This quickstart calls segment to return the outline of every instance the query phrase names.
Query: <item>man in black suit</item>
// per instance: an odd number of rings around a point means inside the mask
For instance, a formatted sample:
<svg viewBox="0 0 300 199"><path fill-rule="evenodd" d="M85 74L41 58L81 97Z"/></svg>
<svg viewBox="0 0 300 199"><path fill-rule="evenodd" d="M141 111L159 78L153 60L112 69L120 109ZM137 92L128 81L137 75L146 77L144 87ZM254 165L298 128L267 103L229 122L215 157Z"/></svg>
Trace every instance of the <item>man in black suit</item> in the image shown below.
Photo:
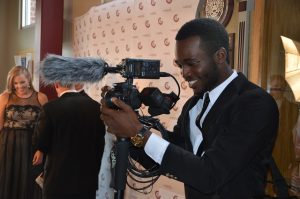
<svg viewBox="0 0 300 199"><path fill-rule="evenodd" d="M42 162L43 155L46 154L46 160L44 172L44 176L43 195L45 199L95 199L96 191L98 187L98 175L100 168L104 145L105 126L100 119L100 108L99 103L77 92L71 84L64 85L60 83L55 83L55 88L58 94L59 98L52 101L44 105L38 128L39 137L37 150L33 160L33 164L38 164Z"/></svg>
<svg viewBox="0 0 300 199"><path fill-rule="evenodd" d="M263 196L266 183L267 168L266 164L270 159L278 125L278 110L272 97L262 89L246 79L244 75L233 70L229 64L228 51L228 35L224 27L214 20L204 18L193 20L183 25L176 36L176 56L175 60L184 78L195 93L185 104L173 133L169 132L170 140L165 140L145 128L139 121L135 112L121 100L115 98L111 100L121 109L117 110L111 109L103 101L101 118L108 127L108 131L122 137L133 137L132 142L137 145L136 140L142 138L145 153L153 160L158 163L162 174L185 183L185 194L187 199L249 199Z"/></svg>

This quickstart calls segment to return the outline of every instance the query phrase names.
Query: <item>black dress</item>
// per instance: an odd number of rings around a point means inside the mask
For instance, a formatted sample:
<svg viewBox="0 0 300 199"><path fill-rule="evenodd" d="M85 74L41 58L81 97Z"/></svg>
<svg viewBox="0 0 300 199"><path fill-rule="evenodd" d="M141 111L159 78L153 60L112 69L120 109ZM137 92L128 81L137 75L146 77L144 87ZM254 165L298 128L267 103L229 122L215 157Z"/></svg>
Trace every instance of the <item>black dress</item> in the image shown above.
<svg viewBox="0 0 300 199"><path fill-rule="evenodd" d="M37 122L41 110L41 106L37 97L37 92L33 92L31 96L27 98L20 98L14 94L10 94L8 102L6 106L4 118L4 126L0 133L0 199L27 199L42 198L41 190L34 181L35 177L34 172L37 173L36 168L32 166L33 148L34 128Z"/></svg>

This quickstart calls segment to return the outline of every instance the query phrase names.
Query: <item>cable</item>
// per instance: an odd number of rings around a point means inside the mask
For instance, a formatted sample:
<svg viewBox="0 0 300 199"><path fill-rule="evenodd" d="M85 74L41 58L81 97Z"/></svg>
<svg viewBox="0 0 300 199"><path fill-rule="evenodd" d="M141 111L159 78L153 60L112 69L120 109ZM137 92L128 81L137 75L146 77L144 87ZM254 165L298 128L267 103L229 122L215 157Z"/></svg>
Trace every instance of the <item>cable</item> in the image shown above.
<svg viewBox="0 0 300 199"><path fill-rule="evenodd" d="M133 159L129 157L128 160L129 163L127 176L134 181L132 186L127 179L127 186L136 191L142 193L147 194L151 192L153 188L154 183L159 179L160 175L158 171L158 166L156 165L149 169L139 169L136 165L136 164ZM136 183L137 183L142 187L135 187ZM150 187L151 187L151 189L147 191Z"/></svg>
<svg viewBox="0 0 300 199"><path fill-rule="evenodd" d="M127 186L134 190L141 193L147 194L151 192L154 184L159 178L160 177L159 164L154 164L151 168L145 169L147 168L140 168L139 160L140 159L135 157L135 159L131 158L130 151L132 150L129 150L128 160L127 175L133 182L132 181L132 186L127 179ZM167 137L167 133L166 130L160 122L159 119L148 116L139 116L139 121L150 129L151 128L153 128L160 131L163 136L163 137ZM140 187L135 187L136 183L140 185ZM150 187L150 190L146 190L149 189Z"/></svg>

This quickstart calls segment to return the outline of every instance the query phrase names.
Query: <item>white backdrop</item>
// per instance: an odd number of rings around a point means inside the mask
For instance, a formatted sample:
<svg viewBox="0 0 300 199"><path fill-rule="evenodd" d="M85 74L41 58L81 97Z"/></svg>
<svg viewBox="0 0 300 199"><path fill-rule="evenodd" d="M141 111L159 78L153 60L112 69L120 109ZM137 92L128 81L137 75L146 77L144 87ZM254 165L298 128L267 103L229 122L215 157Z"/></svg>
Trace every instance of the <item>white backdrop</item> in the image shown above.
<svg viewBox="0 0 300 199"><path fill-rule="evenodd" d="M174 55L175 36L181 25L195 17L197 7L200 0L118 0L91 8L86 14L74 20L74 37L73 46L75 57L100 57L113 66L120 63L123 58L134 58L157 59L161 60L161 71L167 72L175 76L181 87L181 94L180 99L169 115L163 115L159 116L161 122L168 130L172 130L180 113L184 102L192 95L192 91L188 88L187 84L180 75L180 70L173 64ZM126 187L126 198L134 199L153 198L184 198L184 192L182 183L161 176L159 180L155 185L151 193L147 195L138 193ZM113 136L107 133L106 140L105 152L103 156L101 170L99 177L100 188L97 194L99 199L108 198L113 198L113 191L109 188L110 176L109 152L112 145ZM140 91L145 87L150 86L158 87L163 93L178 92L177 87L173 79L169 78L162 78L158 80L134 80L134 83ZM105 76L101 82L94 84L86 85L85 89L95 100L99 101L100 97L101 87L106 84L110 85L114 82L121 82L122 78L118 75L109 74ZM143 112L147 112L146 107L142 106Z"/></svg>

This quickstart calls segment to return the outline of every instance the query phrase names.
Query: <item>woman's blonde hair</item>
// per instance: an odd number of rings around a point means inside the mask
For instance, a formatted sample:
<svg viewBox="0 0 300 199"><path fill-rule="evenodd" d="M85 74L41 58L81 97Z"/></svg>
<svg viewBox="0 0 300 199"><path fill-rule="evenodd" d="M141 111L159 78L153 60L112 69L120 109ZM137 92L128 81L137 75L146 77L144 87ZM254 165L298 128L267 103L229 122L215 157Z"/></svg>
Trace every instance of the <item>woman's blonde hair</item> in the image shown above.
<svg viewBox="0 0 300 199"><path fill-rule="evenodd" d="M33 83L32 85L32 80L31 76L29 72L25 67L21 66L14 66L8 73L7 77L7 81L6 88L9 93L13 92L14 90L14 85L13 81L14 77L18 76L23 74L27 79L29 83L30 88L33 90L34 90Z"/></svg>

